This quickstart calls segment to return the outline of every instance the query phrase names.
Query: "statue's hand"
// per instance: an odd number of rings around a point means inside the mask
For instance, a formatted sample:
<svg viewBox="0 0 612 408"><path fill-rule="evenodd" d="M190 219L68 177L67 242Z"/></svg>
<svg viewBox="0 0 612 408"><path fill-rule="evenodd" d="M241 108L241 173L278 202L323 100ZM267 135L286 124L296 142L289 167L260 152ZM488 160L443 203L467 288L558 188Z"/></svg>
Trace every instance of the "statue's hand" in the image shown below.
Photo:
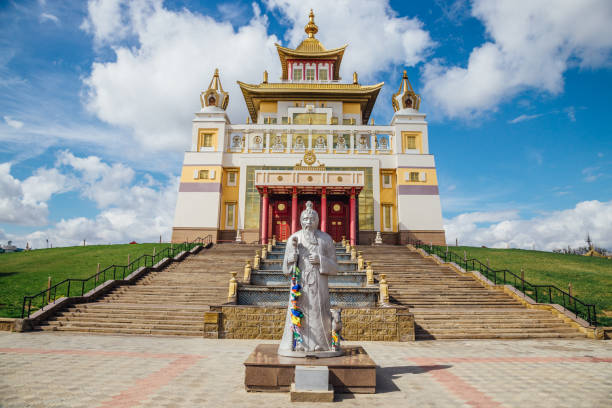
<svg viewBox="0 0 612 408"><path fill-rule="evenodd" d="M311 264L320 264L320 260L318 255L316 254L312 254L309 256L309 260Z"/></svg>

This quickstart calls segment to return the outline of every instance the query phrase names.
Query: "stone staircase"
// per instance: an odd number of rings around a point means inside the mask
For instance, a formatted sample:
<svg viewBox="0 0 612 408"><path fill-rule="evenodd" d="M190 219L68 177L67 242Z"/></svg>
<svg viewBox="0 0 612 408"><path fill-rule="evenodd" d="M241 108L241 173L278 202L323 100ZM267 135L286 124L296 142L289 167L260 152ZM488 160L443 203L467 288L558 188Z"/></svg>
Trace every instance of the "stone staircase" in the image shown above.
<svg viewBox="0 0 612 408"><path fill-rule="evenodd" d="M371 261L376 275L386 274L392 303L408 306L415 317L417 339L542 338L585 338L583 334L562 319L545 310L528 309L523 304L504 292L487 288L471 276L463 276L447 266L439 265L404 246L359 246L366 260ZM160 271L148 273L135 284L119 286L95 302L74 305L38 325L34 330L49 330L127 334L203 336L203 314L211 305L226 303L230 272L237 272L240 281L245 259L251 259L260 246L252 245L221 244L190 256L181 262L173 263Z"/></svg>
<svg viewBox="0 0 612 408"><path fill-rule="evenodd" d="M496 338L511 339L534 338L585 338L583 334L562 319L545 310L528 309L523 304L504 292L487 288L473 277L460 275L448 266L439 265L431 259L423 258L419 253L400 246L362 246L358 247L366 260L371 261L376 275L386 274L390 289L390 296L393 303L408 306L415 317L416 339L489 339Z"/></svg>
<svg viewBox="0 0 612 408"><path fill-rule="evenodd" d="M226 302L230 271L241 272L246 259L252 259L257 246L249 245L223 244L187 257L184 261L171 264L159 272L150 272L133 285L119 286L95 302L74 305L52 318L41 323L35 330L49 330L132 334L203 336L203 314L211 304L220 304Z"/></svg>

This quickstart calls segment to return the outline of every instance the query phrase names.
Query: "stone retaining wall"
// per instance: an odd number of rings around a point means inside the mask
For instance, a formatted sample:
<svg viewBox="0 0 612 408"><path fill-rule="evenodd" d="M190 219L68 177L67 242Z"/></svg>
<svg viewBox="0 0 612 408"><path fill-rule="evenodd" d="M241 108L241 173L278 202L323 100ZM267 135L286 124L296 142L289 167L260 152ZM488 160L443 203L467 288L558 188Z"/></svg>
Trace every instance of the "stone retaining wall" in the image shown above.
<svg viewBox="0 0 612 408"><path fill-rule="evenodd" d="M0 331L15 331L15 320L17 319L11 318L0 318Z"/></svg>
<svg viewBox="0 0 612 408"><path fill-rule="evenodd" d="M210 306L210 311L205 313L204 320L204 336L208 338L249 339L281 339L285 321L286 307L264 307L240 305L220 305L218 306ZM415 337L414 328L414 317L406 308L394 307L374 308L342 308L342 315L343 328L342 335L346 341L414 341Z"/></svg>

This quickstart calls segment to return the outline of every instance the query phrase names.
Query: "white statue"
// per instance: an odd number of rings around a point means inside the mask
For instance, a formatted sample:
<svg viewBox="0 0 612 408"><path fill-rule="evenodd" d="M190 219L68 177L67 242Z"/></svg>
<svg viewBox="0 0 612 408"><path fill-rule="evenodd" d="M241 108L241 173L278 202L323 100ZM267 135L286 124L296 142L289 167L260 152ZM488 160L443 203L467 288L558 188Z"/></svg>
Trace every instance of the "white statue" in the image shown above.
<svg viewBox="0 0 612 408"><path fill-rule="evenodd" d="M231 146L229 146L233 149L238 149L242 147L242 139L241 135L238 134L234 134L232 137L231 142Z"/></svg>
<svg viewBox="0 0 612 408"><path fill-rule="evenodd" d="M304 357L308 356L329 357L343 354L339 346L332 338L332 313L330 309L330 298L328 284L328 275L336 275L338 271L335 245L330 235L317 229L319 218L317 213L313 208L312 202L308 201L306 209L301 213L300 220L303 229L295 233L288 239L283 262L283 273L292 277L292 286L283 336L278 351L278 355L293 357ZM299 272L294 269L297 265Z"/></svg>
<svg viewBox="0 0 612 408"><path fill-rule="evenodd" d="M337 145L336 149L340 151L348 150L347 149L347 147L346 140L343 135L339 135L337 141Z"/></svg>
<svg viewBox="0 0 612 408"><path fill-rule="evenodd" d="M285 147L283 143L281 135L276 135L273 140L273 142L272 149L276 151L280 151L284 150Z"/></svg>
<svg viewBox="0 0 612 408"><path fill-rule="evenodd" d="M263 147L263 140L261 136L259 135L255 135L253 139L253 149L262 149Z"/></svg>
<svg viewBox="0 0 612 408"><path fill-rule="evenodd" d="M369 150L369 145L368 141L369 141L367 136L363 135L362 134L359 138L358 143L358 150L362 151L365 150Z"/></svg>
<svg viewBox="0 0 612 408"><path fill-rule="evenodd" d="M294 149L299 150L301 150L305 148L305 147L302 136L297 136L295 142Z"/></svg>
<svg viewBox="0 0 612 408"><path fill-rule="evenodd" d="M316 140L315 149L317 149L321 150L326 149L326 141L324 137L323 136L319 136Z"/></svg>

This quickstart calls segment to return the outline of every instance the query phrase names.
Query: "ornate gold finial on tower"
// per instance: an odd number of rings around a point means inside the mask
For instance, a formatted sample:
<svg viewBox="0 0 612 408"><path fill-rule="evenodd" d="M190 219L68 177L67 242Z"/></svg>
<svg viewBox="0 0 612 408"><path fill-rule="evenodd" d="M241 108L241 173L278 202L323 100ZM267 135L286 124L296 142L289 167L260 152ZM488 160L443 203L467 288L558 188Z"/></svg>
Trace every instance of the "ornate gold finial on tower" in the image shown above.
<svg viewBox="0 0 612 408"><path fill-rule="evenodd" d="M218 107L224 110L226 109L229 102L229 94L223 90L220 80L219 76L219 72L218 68L216 68L213 77L206 91L202 92L200 96L202 108L214 106Z"/></svg>
<svg viewBox="0 0 612 408"><path fill-rule="evenodd" d="M413 89L408 79L407 72L408 71L404 70L401 84L398 91L392 97L392 104L395 111L398 111L404 109L413 109L418 111L420 106L420 95L416 94Z"/></svg>
<svg viewBox="0 0 612 408"><path fill-rule="evenodd" d="M266 84L268 83L268 72L265 70L263 73L263 83Z"/></svg>
<svg viewBox="0 0 612 408"><path fill-rule="evenodd" d="M318 28L314 21L314 13L312 9L310 11L308 24L305 27L305 31L308 35L309 38L314 38L314 35L318 32Z"/></svg>
<svg viewBox="0 0 612 408"><path fill-rule="evenodd" d="M354 72L353 75L353 84L358 84L358 76L357 72Z"/></svg>

